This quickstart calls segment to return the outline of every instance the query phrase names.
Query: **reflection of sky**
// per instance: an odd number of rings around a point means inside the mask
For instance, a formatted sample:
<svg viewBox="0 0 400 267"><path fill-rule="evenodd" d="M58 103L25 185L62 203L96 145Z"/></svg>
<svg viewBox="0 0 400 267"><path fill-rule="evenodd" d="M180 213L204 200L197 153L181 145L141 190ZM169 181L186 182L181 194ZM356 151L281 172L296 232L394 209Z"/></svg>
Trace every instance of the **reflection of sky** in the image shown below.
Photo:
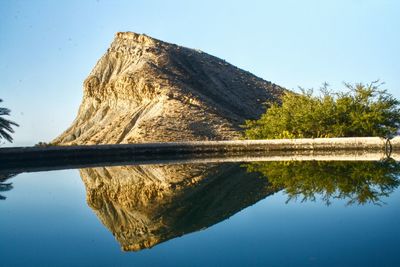
<svg viewBox="0 0 400 267"><path fill-rule="evenodd" d="M12 109L12 118L21 124L15 135L15 145L33 144L39 141L49 141L69 126L76 114L82 95L82 82L109 45L115 32L127 30L146 33L160 39L190 47L197 48L222 58L263 78L289 88L304 87L317 87L326 81L337 87L344 81L356 82L360 81L367 82L379 78L385 81L390 92L400 98L400 86L399 35L400 21L398 17L400 2L395 0L377 1L340 0L327 2L315 0L301 1L255 1L250 4L245 1L117 1L73 1L0 1L0 77L0 97L5 100L4 105Z"/></svg>
<svg viewBox="0 0 400 267"><path fill-rule="evenodd" d="M319 202L309 202L305 203L293 202L285 203L287 196L282 193L275 194L236 214L229 219L202 231L186 235L161 244L151 249L133 253L122 253L119 244L86 204L84 187L77 170L64 171L23 174L11 179L15 189L4 193L8 199L0 202L0 233L1 237L0 250L7 257L2 257L1 264L16 266L41 265L45 262L50 266L70 266L74 265L107 266L222 266L261 266L377 266L381 265L396 266L400 264L398 256L398 244L400 240L400 190L396 191L384 200L387 204L381 207L372 205L356 206L346 206L346 201L336 201L329 207Z"/></svg>

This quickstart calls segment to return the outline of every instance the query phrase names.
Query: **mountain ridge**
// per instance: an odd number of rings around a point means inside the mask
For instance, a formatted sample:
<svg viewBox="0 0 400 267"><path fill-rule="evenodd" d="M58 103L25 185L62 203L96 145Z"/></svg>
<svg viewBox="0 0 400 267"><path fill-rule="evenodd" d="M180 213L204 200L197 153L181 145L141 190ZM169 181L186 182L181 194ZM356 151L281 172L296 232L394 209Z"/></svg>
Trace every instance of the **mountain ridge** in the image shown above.
<svg viewBox="0 0 400 267"><path fill-rule="evenodd" d="M268 101L279 101L280 96L285 89L238 68L227 62L204 52L161 41L143 34L128 32L119 32L105 54L100 58L84 83L84 95L77 117L68 129L53 141L54 144L63 145L148 142L167 141L216 140L240 139L241 135L240 125L247 119L256 119L266 110L262 103Z"/></svg>

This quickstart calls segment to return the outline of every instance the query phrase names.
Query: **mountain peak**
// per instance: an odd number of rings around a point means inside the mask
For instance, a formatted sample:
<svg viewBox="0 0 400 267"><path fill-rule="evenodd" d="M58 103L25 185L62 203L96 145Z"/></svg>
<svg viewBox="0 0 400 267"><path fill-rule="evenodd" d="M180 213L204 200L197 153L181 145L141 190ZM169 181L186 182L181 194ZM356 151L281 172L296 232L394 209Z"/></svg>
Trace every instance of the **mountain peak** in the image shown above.
<svg viewBox="0 0 400 267"><path fill-rule="evenodd" d="M128 32L117 32L115 35L115 40L120 41L124 40L128 41L132 41L138 43L140 43L146 45L155 45L159 40L153 39L155 38L150 37L145 34L140 34L133 32Z"/></svg>
<svg viewBox="0 0 400 267"><path fill-rule="evenodd" d="M76 144L125 143L164 141L203 140L216 140L237 139L241 137L241 126L245 120L258 118L265 110L263 103L267 101L279 101L283 88L236 67L221 59L199 51L161 41L145 35L131 32L119 32L108 50L100 59L84 82L84 96L77 117L70 127L52 143L65 145Z"/></svg>

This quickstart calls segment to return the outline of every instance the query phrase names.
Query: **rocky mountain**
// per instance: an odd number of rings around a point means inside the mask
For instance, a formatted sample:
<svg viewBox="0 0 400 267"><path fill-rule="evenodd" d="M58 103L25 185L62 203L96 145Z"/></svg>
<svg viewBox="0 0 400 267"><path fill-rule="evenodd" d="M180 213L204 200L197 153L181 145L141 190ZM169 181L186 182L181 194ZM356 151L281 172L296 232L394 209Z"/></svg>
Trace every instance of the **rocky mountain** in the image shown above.
<svg viewBox="0 0 400 267"><path fill-rule="evenodd" d="M113 143L128 143L158 141L199 140L217 140L236 139L240 137L240 125L247 119L257 118L264 110L263 101L278 101L284 89L277 85L259 78L220 59L203 52L168 43L140 34L129 32L119 32L107 51L98 62L84 83L84 96L77 117L70 127L52 142L61 145Z"/></svg>
<svg viewBox="0 0 400 267"><path fill-rule="evenodd" d="M209 227L228 218L234 214L279 190L271 186L266 178L261 177L255 173L247 173L245 169L238 164L227 163L219 165L215 164L151 165L135 166L105 167L83 169L79 170L86 188L87 196L87 202L102 222L112 233L125 251L135 251L152 247L167 240Z"/></svg>

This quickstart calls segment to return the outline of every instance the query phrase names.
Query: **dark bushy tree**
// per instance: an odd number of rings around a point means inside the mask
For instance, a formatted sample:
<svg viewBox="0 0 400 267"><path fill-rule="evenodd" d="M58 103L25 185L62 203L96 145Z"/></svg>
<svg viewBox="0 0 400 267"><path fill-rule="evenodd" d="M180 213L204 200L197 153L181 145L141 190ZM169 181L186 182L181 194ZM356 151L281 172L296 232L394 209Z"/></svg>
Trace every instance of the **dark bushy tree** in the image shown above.
<svg viewBox="0 0 400 267"><path fill-rule="evenodd" d="M321 90L321 96L314 96L312 90L302 90L301 94L289 92L284 94L281 104L273 103L269 104L266 113L258 120L250 120L245 122L245 137L249 139L303 138L336 137L372 136L389 137L397 134L400 124L400 102L391 95L385 90L380 89L382 83L376 81L367 85L360 83L354 85L346 83L344 92L334 93L330 92L326 83Z"/></svg>
<svg viewBox="0 0 400 267"><path fill-rule="evenodd" d="M6 108L2 107L0 107L0 139L4 139L10 142L13 140L11 136L11 133L14 133L12 126L17 126L19 125L14 122L6 119L2 116L7 116L10 114L10 110ZM2 101L2 99L0 99L0 104Z"/></svg>

